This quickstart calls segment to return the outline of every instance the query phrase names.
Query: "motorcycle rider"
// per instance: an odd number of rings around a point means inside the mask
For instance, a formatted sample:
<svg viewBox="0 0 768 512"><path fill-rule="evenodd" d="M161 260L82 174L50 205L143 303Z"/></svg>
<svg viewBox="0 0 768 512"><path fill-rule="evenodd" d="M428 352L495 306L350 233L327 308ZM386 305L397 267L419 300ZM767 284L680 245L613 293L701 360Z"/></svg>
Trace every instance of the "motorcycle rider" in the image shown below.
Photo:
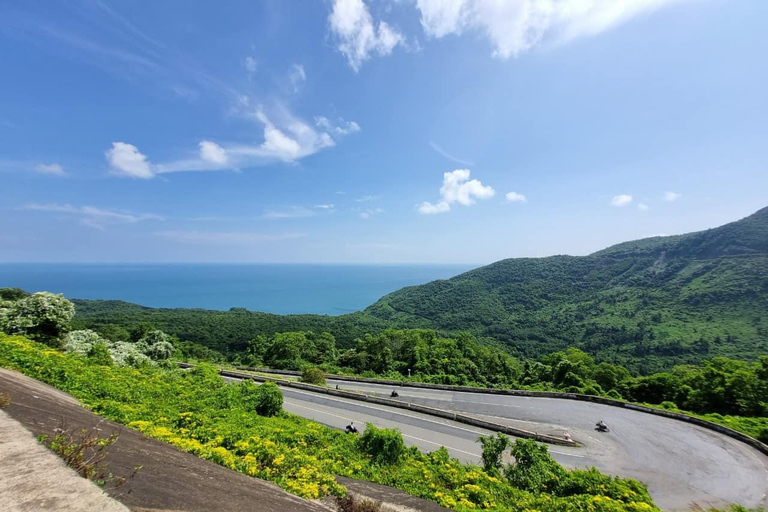
<svg viewBox="0 0 768 512"><path fill-rule="evenodd" d="M603 420L600 420L596 425L600 431L606 431L609 429Z"/></svg>
<svg viewBox="0 0 768 512"><path fill-rule="evenodd" d="M346 426L346 432L349 433L358 433L358 429L357 428L354 424L354 422L350 422L350 424Z"/></svg>
<svg viewBox="0 0 768 512"><path fill-rule="evenodd" d="M399 397L399 395L396 390L393 390L391 394L391 396L392 398Z"/></svg>

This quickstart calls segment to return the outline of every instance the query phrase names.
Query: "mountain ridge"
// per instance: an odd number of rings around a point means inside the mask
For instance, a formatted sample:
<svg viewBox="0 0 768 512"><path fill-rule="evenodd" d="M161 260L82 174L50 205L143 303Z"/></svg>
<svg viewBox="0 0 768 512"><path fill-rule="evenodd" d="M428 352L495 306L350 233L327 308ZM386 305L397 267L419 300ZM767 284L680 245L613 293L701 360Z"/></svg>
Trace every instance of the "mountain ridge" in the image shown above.
<svg viewBox="0 0 768 512"><path fill-rule="evenodd" d="M509 258L442 280L405 288L384 296L363 313L400 326L432 328L448 332L468 330L480 336L499 340L526 356L535 356L574 345L605 359L645 372L663 367L658 358L671 356L676 363L696 362L709 354L752 358L756 352L768 353L768 324L763 313L768 311L768 208L764 208L747 217L712 229L667 237L655 237L620 243L586 256L559 255L542 258Z"/></svg>

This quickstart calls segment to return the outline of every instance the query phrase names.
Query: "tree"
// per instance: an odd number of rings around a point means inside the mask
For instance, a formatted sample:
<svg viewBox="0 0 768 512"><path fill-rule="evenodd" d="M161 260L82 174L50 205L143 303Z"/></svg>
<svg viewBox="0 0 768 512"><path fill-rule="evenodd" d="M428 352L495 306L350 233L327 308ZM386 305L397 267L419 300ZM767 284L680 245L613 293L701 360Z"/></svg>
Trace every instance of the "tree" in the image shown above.
<svg viewBox="0 0 768 512"><path fill-rule="evenodd" d="M282 393L274 382L265 382L256 389L254 406L257 413L262 416L266 416L270 417L278 414L282 411L283 399Z"/></svg>
<svg viewBox="0 0 768 512"><path fill-rule="evenodd" d="M68 330L70 322L75 312L74 305L62 295L48 292L38 292L14 302L8 310L3 321L2 329L10 334L22 334L52 346L59 346L61 336Z"/></svg>

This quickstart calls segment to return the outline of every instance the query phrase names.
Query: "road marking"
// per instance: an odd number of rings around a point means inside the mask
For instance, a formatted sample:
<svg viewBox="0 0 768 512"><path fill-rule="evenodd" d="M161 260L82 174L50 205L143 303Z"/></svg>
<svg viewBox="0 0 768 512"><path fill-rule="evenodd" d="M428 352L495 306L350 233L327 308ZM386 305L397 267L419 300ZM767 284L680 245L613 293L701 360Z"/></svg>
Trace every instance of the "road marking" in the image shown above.
<svg viewBox="0 0 768 512"><path fill-rule="evenodd" d="M422 421L446 426L454 429L472 433L478 435L484 435L484 433L476 430L469 429L448 423L433 420L422 417L418 411L412 411L412 415L407 414L395 409L387 409L373 406L369 404L355 401L351 402L347 400L332 398L327 395L311 392L307 392L289 388L291 392L312 396L320 396L328 400L354 405L358 405L362 407L389 413L413 418Z"/></svg>
<svg viewBox="0 0 768 512"><path fill-rule="evenodd" d="M475 457L480 457L477 453L468 452L457 448L438 443L414 436L402 433L401 433L403 437L405 437L413 439L440 447L444 446L448 449L466 454ZM352 419L348 418L324 411L304 406L299 405L294 403L291 403L292 406L305 409L319 413L335 417L340 419L352 421Z"/></svg>

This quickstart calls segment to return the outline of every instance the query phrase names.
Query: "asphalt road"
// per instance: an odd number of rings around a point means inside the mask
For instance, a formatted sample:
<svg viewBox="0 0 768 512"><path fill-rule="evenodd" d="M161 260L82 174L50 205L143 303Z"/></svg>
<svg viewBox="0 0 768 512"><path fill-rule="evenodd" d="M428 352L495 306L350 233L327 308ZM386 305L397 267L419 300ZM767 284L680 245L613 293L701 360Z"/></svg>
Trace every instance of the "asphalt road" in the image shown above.
<svg viewBox="0 0 768 512"><path fill-rule="evenodd" d="M578 448L550 446L550 453L565 467L578 468L594 466L605 473L637 479L646 483L657 504L666 510L688 510L695 507L722 507L733 502L749 507L768 506L768 457L741 442L695 425L645 413L598 404L559 399L506 396L399 387L399 399L455 411L539 432L560 435L566 431L585 446ZM478 428L410 411L282 387L286 411L341 429L352 420L361 427L368 421L380 427L400 429L407 443L429 452L444 445L453 456L467 462L478 463L480 453L477 437L491 433ZM328 379L328 385L388 397L393 387ZM594 424L602 418L611 428L611 433L595 433Z"/></svg>

